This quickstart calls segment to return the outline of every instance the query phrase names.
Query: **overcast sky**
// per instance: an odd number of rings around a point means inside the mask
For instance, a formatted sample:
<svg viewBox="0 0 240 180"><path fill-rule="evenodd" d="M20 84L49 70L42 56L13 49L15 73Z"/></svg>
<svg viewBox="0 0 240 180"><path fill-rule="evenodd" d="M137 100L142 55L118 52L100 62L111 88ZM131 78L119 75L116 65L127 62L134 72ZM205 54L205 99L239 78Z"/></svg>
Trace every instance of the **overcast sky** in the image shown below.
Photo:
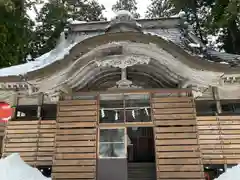
<svg viewBox="0 0 240 180"><path fill-rule="evenodd" d="M114 14L111 9L113 4L115 4L117 0L97 0L99 3L104 5L106 9L106 11L104 13L105 16L109 19L114 16ZM150 3L150 1L148 0L137 0L138 6L138 14L139 12L142 17L143 17L147 9L147 7Z"/></svg>
<svg viewBox="0 0 240 180"><path fill-rule="evenodd" d="M97 0L99 3L104 5L106 9L104 12L104 16L108 18L109 21L114 15L114 14L111 9L113 4L115 4L117 0ZM138 4L138 13L140 13L141 17L143 17L147 9L147 7L150 3L150 0L137 0ZM33 20L35 16L35 14L34 10L30 10L28 14L30 15ZM39 5L38 4L37 9L39 9L43 6L41 5ZM46 1L48 0L43 0Z"/></svg>

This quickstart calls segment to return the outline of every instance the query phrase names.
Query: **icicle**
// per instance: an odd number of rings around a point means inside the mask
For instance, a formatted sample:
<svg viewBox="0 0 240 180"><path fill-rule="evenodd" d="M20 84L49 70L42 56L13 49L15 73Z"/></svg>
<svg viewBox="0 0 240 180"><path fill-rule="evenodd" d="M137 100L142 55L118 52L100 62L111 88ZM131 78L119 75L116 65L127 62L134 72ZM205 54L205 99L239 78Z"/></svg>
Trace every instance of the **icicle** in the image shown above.
<svg viewBox="0 0 240 180"><path fill-rule="evenodd" d="M101 111L101 115L103 119L105 116L104 109L102 107Z"/></svg>
<svg viewBox="0 0 240 180"><path fill-rule="evenodd" d="M135 112L136 111L132 110L132 115L135 120Z"/></svg>
<svg viewBox="0 0 240 180"><path fill-rule="evenodd" d="M145 108L146 115L149 116L149 113L147 108Z"/></svg>
<svg viewBox="0 0 240 180"><path fill-rule="evenodd" d="M119 120L118 119L118 112L116 111L115 117L115 121Z"/></svg>

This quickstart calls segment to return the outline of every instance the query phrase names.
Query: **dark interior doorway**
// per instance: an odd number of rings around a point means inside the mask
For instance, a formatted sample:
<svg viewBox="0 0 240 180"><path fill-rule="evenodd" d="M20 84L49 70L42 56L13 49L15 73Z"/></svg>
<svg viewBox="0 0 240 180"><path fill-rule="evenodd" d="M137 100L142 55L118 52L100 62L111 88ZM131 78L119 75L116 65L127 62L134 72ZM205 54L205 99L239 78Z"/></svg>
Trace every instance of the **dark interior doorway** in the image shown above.
<svg viewBox="0 0 240 180"><path fill-rule="evenodd" d="M131 128L127 128L127 135L128 141L127 139L128 167L128 180L151 180L156 179L155 155L155 150L154 137L153 128L151 127L129 127Z"/></svg>

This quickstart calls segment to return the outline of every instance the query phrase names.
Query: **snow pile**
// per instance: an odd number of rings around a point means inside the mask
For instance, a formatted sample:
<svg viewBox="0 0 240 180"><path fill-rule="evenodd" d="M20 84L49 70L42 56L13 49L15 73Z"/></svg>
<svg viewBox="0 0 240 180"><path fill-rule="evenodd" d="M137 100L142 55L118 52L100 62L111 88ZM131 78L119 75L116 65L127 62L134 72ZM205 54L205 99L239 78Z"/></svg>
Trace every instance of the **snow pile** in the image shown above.
<svg viewBox="0 0 240 180"><path fill-rule="evenodd" d="M229 169L228 168L226 172L222 174L216 179L214 180L239 180L240 178L240 164L238 165L233 167Z"/></svg>
<svg viewBox="0 0 240 180"><path fill-rule="evenodd" d="M21 158L19 154L15 153L3 159L0 159L0 179L3 180L51 180L51 178L47 178L43 176L41 172L37 169L30 166L24 162Z"/></svg>

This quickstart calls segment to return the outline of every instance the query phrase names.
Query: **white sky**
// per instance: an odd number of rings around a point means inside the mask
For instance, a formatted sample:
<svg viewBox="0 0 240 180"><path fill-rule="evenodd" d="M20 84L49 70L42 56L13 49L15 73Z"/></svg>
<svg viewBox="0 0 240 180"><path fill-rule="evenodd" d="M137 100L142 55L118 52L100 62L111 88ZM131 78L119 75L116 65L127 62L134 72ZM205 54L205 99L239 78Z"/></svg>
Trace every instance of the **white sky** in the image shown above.
<svg viewBox="0 0 240 180"><path fill-rule="evenodd" d="M112 12L111 7L112 9L112 5L116 3L117 0L97 0L99 3L104 5L106 10L103 13L105 17L109 20L114 16L114 12ZM140 13L141 17L144 17L145 11L146 13L147 8L150 3L150 0L137 0L138 6L138 13ZM29 16L33 19L35 19L35 14L34 10L32 10L28 12ZM39 5L38 4L37 9L39 9L43 6L41 5ZM48 0L43 0L46 1Z"/></svg>
<svg viewBox="0 0 240 180"><path fill-rule="evenodd" d="M116 3L117 0L97 0L99 3L104 5L106 9L104 13L104 16L108 18L109 19L114 16L114 12L112 12L111 7L112 9L112 5ZM150 0L137 0L138 6L138 13L140 13L141 17L143 17L146 11L149 4L150 4Z"/></svg>

